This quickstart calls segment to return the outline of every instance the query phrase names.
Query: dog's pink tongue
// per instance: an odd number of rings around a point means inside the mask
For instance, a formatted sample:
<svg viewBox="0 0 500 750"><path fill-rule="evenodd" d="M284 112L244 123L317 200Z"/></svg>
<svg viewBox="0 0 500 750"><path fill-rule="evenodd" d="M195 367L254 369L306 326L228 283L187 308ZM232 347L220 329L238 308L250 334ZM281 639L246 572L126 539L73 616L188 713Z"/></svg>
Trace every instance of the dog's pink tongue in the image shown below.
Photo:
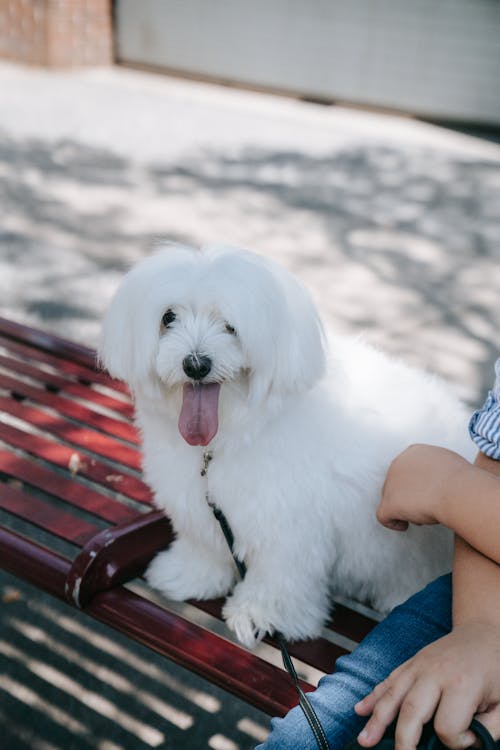
<svg viewBox="0 0 500 750"><path fill-rule="evenodd" d="M220 384L216 383L204 384L196 384L186 383L183 388L183 401L178 424L180 433L189 445L207 445L217 433L218 427L218 404L220 388Z"/></svg>

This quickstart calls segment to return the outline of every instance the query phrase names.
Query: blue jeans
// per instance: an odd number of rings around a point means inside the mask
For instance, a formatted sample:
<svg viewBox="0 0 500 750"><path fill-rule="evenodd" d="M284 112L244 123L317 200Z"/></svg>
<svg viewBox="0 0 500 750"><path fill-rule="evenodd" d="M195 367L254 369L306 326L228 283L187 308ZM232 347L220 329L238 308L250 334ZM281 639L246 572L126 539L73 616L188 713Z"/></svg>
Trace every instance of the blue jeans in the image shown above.
<svg viewBox="0 0 500 750"><path fill-rule="evenodd" d="M358 717L354 712L354 705L367 694L394 669L427 645L451 631L451 573L432 582L424 589L396 608L381 622L372 631L353 652L337 660L334 673L321 679L316 690L308 695L325 731L331 750L339 750L357 735L366 720ZM274 718L271 723L271 732L266 742L258 746L258 750L318 750L311 730L300 708L295 706L283 719Z"/></svg>

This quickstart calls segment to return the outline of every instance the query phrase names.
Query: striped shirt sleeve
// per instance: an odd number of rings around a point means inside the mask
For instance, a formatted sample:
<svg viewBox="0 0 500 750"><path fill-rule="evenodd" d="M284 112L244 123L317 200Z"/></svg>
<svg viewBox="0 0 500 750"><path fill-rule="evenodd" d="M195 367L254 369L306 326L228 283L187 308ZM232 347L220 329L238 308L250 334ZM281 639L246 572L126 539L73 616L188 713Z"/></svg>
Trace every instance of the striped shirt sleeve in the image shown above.
<svg viewBox="0 0 500 750"><path fill-rule="evenodd" d="M471 437L481 452L487 456L494 459L500 460L500 358L496 360L495 369L496 378L493 388L489 393L485 403L482 408L474 412L471 418L469 426L469 430Z"/></svg>

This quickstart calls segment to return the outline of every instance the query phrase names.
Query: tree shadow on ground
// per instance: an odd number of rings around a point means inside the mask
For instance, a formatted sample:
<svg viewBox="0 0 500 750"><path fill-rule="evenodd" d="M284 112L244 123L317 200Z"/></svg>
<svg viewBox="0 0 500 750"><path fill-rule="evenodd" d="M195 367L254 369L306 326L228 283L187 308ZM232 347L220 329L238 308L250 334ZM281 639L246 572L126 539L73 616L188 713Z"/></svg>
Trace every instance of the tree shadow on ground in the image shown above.
<svg viewBox="0 0 500 750"><path fill-rule="evenodd" d="M54 143L0 138L0 202L3 218L0 233L3 262L27 280L24 286L14 279L14 298L7 311L21 304L28 320L56 323L58 316L76 323L83 318L96 327L112 288L131 263L143 256L157 237L195 245L215 235L229 243L251 245L284 261L317 291L323 311L345 330L375 332L384 346L417 360L451 377L460 357L465 355L482 374L473 388L486 388L490 379L489 366L499 348L497 300L500 277L500 161L461 157L451 151L369 144L318 154L247 147L227 154L205 149L168 163L140 164L106 150L67 140Z"/></svg>

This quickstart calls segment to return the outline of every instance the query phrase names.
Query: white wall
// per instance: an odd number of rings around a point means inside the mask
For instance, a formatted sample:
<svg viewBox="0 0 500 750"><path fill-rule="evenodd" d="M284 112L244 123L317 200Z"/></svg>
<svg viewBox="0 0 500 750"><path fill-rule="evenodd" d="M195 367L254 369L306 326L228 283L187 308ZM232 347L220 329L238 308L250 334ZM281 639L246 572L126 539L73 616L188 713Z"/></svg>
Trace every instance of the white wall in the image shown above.
<svg viewBox="0 0 500 750"><path fill-rule="evenodd" d="M495 0L321 0L143 0L117 0L117 46L120 59L127 62L155 65L187 73L289 91L301 95L400 109L423 115L500 124L500 2Z"/></svg>

